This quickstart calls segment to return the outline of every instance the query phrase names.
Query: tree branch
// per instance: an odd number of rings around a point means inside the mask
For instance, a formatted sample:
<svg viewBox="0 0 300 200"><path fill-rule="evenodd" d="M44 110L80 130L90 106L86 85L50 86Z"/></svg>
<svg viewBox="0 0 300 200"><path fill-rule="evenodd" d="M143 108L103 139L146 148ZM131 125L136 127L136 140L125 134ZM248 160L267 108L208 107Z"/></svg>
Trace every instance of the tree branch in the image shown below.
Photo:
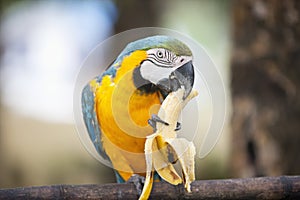
<svg viewBox="0 0 300 200"><path fill-rule="evenodd" d="M300 199L300 176L282 176L278 177L265 177L257 178L235 179L213 180L203 180L193 182L191 186L192 191L191 193L187 193L182 185L174 186L164 182L154 183L150 198L155 199L223 199L221 200L230 199L232 200L237 199ZM83 185L56 185L50 186L28 187L23 188L1 189L0 192L0 199L84 199L137 199L139 196L134 185L130 182L125 184Z"/></svg>

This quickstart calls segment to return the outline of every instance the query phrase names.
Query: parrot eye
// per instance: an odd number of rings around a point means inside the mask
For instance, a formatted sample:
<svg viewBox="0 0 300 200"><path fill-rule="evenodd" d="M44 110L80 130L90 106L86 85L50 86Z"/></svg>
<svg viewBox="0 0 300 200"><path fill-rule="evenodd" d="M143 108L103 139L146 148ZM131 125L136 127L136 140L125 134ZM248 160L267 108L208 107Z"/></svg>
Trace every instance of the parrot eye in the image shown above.
<svg viewBox="0 0 300 200"><path fill-rule="evenodd" d="M157 54L158 59L159 58L163 58L163 52L162 51L158 51Z"/></svg>
<svg viewBox="0 0 300 200"><path fill-rule="evenodd" d="M148 50L148 56L147 60L151 61L153 63L158 66L163 67L171 68L174 67L177 57L174 53L169 50L162 48L158 48L156 49L152 49Z"/></svg>

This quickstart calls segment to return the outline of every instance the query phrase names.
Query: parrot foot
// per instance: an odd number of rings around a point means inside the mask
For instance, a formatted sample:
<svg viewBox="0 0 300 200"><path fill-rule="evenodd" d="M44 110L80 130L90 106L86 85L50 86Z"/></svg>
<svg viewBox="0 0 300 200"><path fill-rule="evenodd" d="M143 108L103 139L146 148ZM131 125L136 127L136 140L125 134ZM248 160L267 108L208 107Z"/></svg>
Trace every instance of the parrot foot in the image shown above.
<svg viewBox="0 0 300 200"><path fill-rule="evenodd" d="M158 122L168 126L170 124L166 122L161 119L158 115L154 114L153 113L151 119L148 120L149 125L154 129L154 131L155 133L157 129L156 125ZM175 131L177 131L181 129L181 123L177 122L176 126Z"/></svg>
<svg viewBox="0 0 300 200"><path fill-rule="evenodd" d="M125 182L129 183L133 183L135 185L137 192L139 196L142 194L143 187L145 182L145 177L141 176L137 174L134 174Z"/></svg>
<svg viewBox="0 0 300 200"><path fill-rule="evenodd" d="M156 132L157 128L157 126L156 126L158 122L168 126L169 124L161 119L158 115L154 114L152 114L151 119L148 120L149 125L154 129L154 132Z"/></svg>

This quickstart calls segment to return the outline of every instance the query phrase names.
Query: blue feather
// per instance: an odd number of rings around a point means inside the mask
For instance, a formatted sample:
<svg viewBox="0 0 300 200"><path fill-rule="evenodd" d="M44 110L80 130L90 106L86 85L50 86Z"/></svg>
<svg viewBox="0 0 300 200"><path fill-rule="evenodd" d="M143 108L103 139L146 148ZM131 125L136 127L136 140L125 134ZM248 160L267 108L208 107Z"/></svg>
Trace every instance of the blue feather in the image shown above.
<svg viewBox="0 0 300 200"><path fill-rule="evenodd" d="M89 135L90 138L94 145L94 146L99 154L105 159L109 160L109 159L102 146L101 137L101 132L97 118L97 116L95 110L95 103L94 101L95 95L92 88L91 88L89 84L84 87L84 88L82 92L82 100L81 98L83 116L85 124L87 128Z"/></svg>
<svg viewBox="0 0 300 200"><path fill-rule="evenodd" d="M125 181L122 177L118 172L117 170L114 170L117 182L118 183L125 183Z"/></svg>

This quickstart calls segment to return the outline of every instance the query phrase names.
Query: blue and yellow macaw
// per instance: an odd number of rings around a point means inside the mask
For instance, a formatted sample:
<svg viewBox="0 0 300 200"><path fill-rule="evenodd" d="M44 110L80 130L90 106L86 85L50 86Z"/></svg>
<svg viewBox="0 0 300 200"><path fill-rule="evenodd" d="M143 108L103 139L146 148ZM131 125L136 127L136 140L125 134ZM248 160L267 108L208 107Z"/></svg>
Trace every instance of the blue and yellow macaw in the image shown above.
<svg viewBox="0 0 300 200"><path fill-rule="evenodd" d="M112 64L103 74L90 81L84 88L82 92L82 110L85 123L90 137L98 153L104 158L110 161L115 170L118 183L128 181L133 174L137 174L145 177L146 167L144 149L146 136L153 133L153 129L156 123L166 123L158 118L157 114L161 104L168 94L180 88L184 88L184 99L188 96L192 89L194 81L194 71L192 63L192 53L188 46L173 37L165 36L152 36L129 43Z"/></svg>

